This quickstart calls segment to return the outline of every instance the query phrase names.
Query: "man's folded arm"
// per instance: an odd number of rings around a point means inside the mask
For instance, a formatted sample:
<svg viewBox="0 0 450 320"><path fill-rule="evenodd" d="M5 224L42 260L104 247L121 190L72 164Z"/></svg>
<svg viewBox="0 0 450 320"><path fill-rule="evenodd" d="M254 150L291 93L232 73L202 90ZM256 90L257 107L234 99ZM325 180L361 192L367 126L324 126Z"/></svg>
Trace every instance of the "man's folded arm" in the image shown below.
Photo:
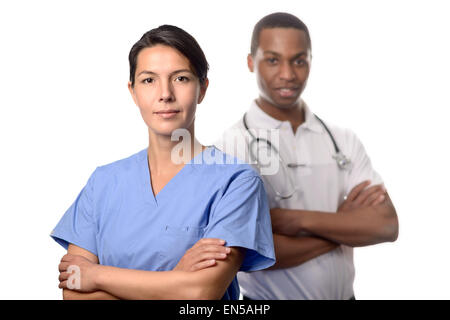
<svg viewBox="0 0 450 320"><path fill-rule="evenodd" d="M339 246L339 244L319 237L303 236L297 237L278 234L273 234L275 252L276 254L276 263L267 270L272 270L293 267L300 265L310 260L335 249Z"/></svg>
<svg viewBox="0 0 450 320"><path fill-rule="evenodd" d="M354 247L371 245L384 242L395 241L398 236L398 220L396 211L387 193L383 202L375 206L367 206L334 213L315 211L280 209L271 209L272 220L272 224L274 232L290 236L297 236L305 233L319 236L338 243Z"/></svg>

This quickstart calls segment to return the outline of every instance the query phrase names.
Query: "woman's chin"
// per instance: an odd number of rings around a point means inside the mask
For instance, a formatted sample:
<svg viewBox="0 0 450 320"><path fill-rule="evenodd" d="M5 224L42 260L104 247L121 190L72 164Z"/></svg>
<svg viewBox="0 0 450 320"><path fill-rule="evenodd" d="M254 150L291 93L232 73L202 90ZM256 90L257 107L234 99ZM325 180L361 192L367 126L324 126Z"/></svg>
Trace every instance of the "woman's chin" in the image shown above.
<svg viewBox="0 0 450 320"><path fill-rule="evenodd" d="M179 140L179 136L184 136L183 137L193 131L194 127L194 119L186 119L180 120L182 119L167 121L158 121L146 122L150 133L152 133L158 136L173 137L175 141Z"/></svg>
<svg viewBox="0 0 450 320"><path fill-rule="evenodd" d="M184 135L182 131L190 132L183 126L165 126L161 127L149 127L149 132L151 132L157 136L166 137L173 138L171 137L177 138L174 140L178 140L179 137Z"/></svg>

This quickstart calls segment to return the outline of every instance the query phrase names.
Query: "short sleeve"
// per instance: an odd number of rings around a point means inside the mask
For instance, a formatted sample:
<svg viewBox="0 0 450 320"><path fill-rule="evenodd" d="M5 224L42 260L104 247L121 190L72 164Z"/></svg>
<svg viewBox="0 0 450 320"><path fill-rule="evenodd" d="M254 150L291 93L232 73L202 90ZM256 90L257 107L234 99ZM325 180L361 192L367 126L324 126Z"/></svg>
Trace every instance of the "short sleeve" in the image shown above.
<svg viewBox="0 0 450 320"><path fill-rule="evenodd" d="M347 194L357 185L362 182L366 180L370 180L372 185L383 184L383 181L380 175L373 169L371 161L362 143L354 133L349 132L350 137L349 139L351 147L351 156L352 166L349 173L349 178L347 186Z"/></svg>
<svg viewBox="0 0 450 320"><path fill-rule="evenodd" d="M226 240L226 246L233 246L246 248L246 255L239 271L254 271L264 269L269 267L275 263L275 255L274 251L270 215L266 194L260 177L253 175L249 177L236 178L228 185L223 195L213 210L211 214L209 222L205 230L204 237L209 238L218 238Z"/></svg>
<svg viewBox="0 0 450 320"><path fill-rule="evenodd" d="M94 217L94 208L93 204L95 171L90 177L86 185L81 191L74 202L65 213L50 235L54 240L66 249L67 249L70 243L78 246L89 251L97 256L96 235L96 223Z"/></svg>

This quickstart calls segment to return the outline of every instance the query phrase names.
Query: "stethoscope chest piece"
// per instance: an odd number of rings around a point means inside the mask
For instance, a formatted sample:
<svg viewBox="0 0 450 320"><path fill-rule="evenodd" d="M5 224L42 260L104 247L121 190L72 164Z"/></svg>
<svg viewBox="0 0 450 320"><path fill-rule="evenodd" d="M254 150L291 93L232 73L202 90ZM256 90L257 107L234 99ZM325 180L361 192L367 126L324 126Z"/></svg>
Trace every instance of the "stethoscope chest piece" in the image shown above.
<svg viewBox="0 0 450 320"><path fill-rule="evenodd" d="M342 152L339 151L339 152L334 155L333 154L333 159L335 159L339 168L340 169L346 171L344 170L349 170L351 167L351 160L345 156Z"/></svg>

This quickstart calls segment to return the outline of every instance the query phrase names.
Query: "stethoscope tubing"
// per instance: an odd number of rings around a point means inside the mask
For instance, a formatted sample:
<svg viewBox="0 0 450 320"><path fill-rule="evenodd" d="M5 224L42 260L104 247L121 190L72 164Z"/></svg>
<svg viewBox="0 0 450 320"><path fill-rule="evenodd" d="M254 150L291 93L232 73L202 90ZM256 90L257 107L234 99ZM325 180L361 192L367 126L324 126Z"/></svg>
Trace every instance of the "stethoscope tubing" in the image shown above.
<svg viewBox="0 0 450 320"><path fill-rule="evenodd" d="M336 141L333 135L321 118L314 114L316 118L321 124L326 131L332 142L336 154L332 157L335 159L339 169L343 170L347 170L351 162L340 150ZM259 163L259 159L258 155L254 155L253 148L254 143L264 142L268 146L276 152L279 156L279 160L284 168L284 162L278 150L269 140L262 138L256 137L250 130L246 120L246 112L242 119L245 130L249 133L253 140L249 144L249 149L250 155L254 158L257 163ZM275 192L280 199L287 199L291 198L298 188L292 181L289 174L289 179L293 187L293 191L283 196L281 193L274 189ZM298 166L294 164L287 164L287 167L294 168Z"/></svg>
<svg viewBox="0 0 450 320"><path fill-rule="evenodd" d="M326 131L331 140L333 144L334 149L336 153L337 154L341 153L341 152L333 135L326 124L325 125L324 121L315 114L314 115L316 118L321 124ZM261 141L265 141L269 146L271 148L275 149L276 152L278 152L277 148L275 148L269 140L259 138L253 135L250 130L247 123L246 118L246 113L245 113L242 120L243 122L244 127L249 134L254 139L258 142Z"/></svg>

